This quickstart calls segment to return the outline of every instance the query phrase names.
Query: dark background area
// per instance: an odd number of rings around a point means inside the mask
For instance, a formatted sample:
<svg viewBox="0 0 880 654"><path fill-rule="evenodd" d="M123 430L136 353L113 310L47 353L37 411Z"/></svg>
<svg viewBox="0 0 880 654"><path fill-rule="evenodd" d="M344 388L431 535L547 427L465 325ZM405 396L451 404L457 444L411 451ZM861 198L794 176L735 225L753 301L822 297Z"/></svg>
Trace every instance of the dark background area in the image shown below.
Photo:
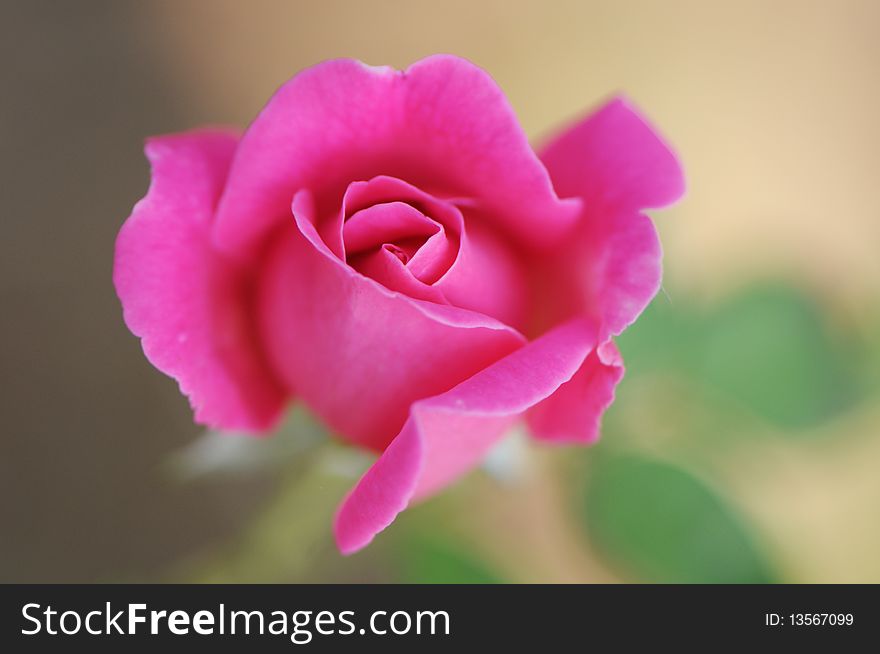
<svg viewBox="0 0 880 654"><path fill-rule="evenodd" d="M139 26L148 3L110 2L5 2L0 5L0 33L3 98L0 104L4 217L0 277L0 364L2 368L0 469L0 580L59 581L111 579L121 575L143 576L193 547L231 532L266 484L255 479L241 483L170 485L161 473L168 453L199 432L174 384L151 368L122 321L111 278L113 245L121 222L147 187L149 171L141 152L144 137L186 122L181 102L162 75L155 54L161 45Z"/></svg>

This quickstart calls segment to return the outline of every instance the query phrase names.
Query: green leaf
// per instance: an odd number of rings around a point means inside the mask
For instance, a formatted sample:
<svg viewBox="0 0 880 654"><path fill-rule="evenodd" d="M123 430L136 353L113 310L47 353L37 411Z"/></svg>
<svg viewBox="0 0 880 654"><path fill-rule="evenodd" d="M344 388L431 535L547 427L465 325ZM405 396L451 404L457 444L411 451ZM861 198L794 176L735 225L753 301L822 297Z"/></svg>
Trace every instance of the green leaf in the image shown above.
<svg viewBox="0 0 880 654"><path fill-rule="evenodd" d="M701 325L698 318L686 304L677 300L674 304L667 295L661 292L649 305L635 323L616 339L618 345L627 364L628 374L689 368L688 348L699 335Z"/></svg>
<svg viewBox="0 0 880 654"><path fill-rule="evenodd" d="M825 315L810 298L797 290L774 284L765 284L738 294L712 309L701 311L678 298L674 304L664 295L658 296L636 323L618 339L630 375L645 372L681 375L709 394L706 399L720 400L745 410L775 426L794 431L816 425L850 407L859 398L858 362L842 337L828 328Z"/></svg>
<svg viewBox="0 0 880 654"><path fill-rule="evenodd" d="M502 579L486 568L484 564L463 548L439 541L420 538L412 538L401 544L400 551L401 576L404 583L448 583L479 584L502 583Z"/></svg>
<svg viewBox="0 0 880 654"><path fill-rule="evenodd" d="M851 367L846 366L846 356L826 328L821 312L808 298L794 291L780 287L764 287L739 296L728 302L707 319L702 340L696 345L695 372L702 381L726 393L755 413L779 426L796 429L816 424L847 407L854 398L855 392Z"/></svg>
<svg viewBox="0 0 880 654"><path fill-rule="evenodd" d="M765 583L773 581L773 575L754 545L743 521L718 495L692 475L673 465L639 456L609 454L596 461L587 494L586 520L590 535L597 549L638 581L673 583Z"/></svg>

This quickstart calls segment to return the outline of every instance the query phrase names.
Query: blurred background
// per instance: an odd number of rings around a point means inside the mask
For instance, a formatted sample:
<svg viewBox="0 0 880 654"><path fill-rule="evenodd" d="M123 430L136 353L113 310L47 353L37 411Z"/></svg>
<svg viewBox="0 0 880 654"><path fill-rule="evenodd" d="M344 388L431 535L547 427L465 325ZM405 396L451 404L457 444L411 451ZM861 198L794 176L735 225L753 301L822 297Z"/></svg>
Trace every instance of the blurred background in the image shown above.
<svg viewBox="0 0 880 654"><path fill-rule="evenodd" d="M4 2L0 6L0 170L3 204L0 274L0 581L119 581L880 582L880 90L880 3L872 0L702 2L696 1L282 1ZM517 433L495 451L486 465L447 492L407 512L362 553L343 559L331 544L331 513L369 460L327 440L305 414L295 411L275 439L258 441L202 433L174 383L151 367L126 329L110 279L117 230L149 183L142 138L208 123L247 124L278 85L304 66L342 55L400 68L435 51L457 53L485 67L503 87L529 135L536 139L619 90L629 94L681 153L690 189L684 202L655 216L665 250L665 289L620 343L629 368L598 445L589 449L535 447Z"/></svg>

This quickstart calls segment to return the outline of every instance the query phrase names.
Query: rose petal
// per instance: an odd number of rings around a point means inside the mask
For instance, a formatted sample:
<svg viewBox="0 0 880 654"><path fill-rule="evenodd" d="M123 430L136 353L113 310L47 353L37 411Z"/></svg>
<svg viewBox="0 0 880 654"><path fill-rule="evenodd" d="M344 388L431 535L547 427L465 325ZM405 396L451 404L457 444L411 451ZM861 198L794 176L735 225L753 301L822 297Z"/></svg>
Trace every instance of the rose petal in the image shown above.
<svg viewBox="0 0 880 654"><path fill-rule="evenodd" d="M662 252L653 222L638 210L666 205L678 199L685 189L681 168L673 152L624 99L615 99L586 119L563 133L542 151L541 157L547 166L558 192L584 198L584 212L581 224L552 257L547 256L530 267L537 292L536 331L575 315L587 315L598 323L598 339L603 345L587 359L574 378L529 413L529 424L536 438L557 442L593 442L598 436L599 416L613 400L615 387L623 375L622 361L610 337L619 334L637 318L660 288Z"/></svg>
<svg viewBox="0 0 880 654"><path fill-rule="evenodd" d="M583 319L564 324L486 368L447 392L413 403L408 420L399 434L353 489L340 507L334 526L338 546L344 554L351 553L367 545L375 535L389 525L410 502L430 495L476 465L524 412L546 398L572 377L595 345L595 330Z"/></svg>
<svg viewBox="0 0 880 654"><path fill-rule="evenodd" d="M584 198L588 212L597 206L634 210L663 207L676 201L684 193L685 185L681 166L671 149L624 98L616 98L554 139L541 150L541 158L550 173L557 193Z"/></svg>
<svg viewBox="0 0 880 654"><path fill-rule="evenodd" d="M518 332L486 316L455 307L417 300L390 290L356 272L333 254L315 230L315 213L308 192L300 192L294 200L295 225L277 237L266 263L260 302L261 330L276 371L325 422L349 440L381 451L401 429L412 401L442 393L523 345L524 339Z"/></svg>
<svg viewBox="0 0 880 654"><path fill-rule="evenodd" d="M152 167L152 181L146 197L137 204L117 237L114 268L114 281L129 329L141 338L145 355L156 367L177 380L193 406L197 422L223 429L266 430L276 422L285 397L254 343L248 308L248 280L237 268L211 248L210 232L213 214L239 137L228 131L204 130L150 139L145 150Z"/></svg>
<svg viewBox="0 0 880 654"><path fill-rule="evenodd" d="M447 273L459 255L460 235L450 239L444 226L440 225L438 233L428 238L418 249L406 265L412 275L426 284L435 284L443 275Z"/></svg>
<svg viewBox="0 0 880 654"><path fill-rule="evenodd" d="M624 375L623 361L612 341L607 341L603 346L590 353L577 372L569 381L561 385L555 393L531 409L528 414L528 423L533 434L540 439L557 443L594 443L598 438L602 414L613 403L616 386Z"/></svg>
<svg viewBox="0 0 880 654"><path fill-rule="evenodd" d="M535 329L539 330L574 315L587 314L599 322L600 342L620 333L638 317L660 288L662 252L656 230L648 217L640 213L640 209L666 205L678 199L684 190L683 174L675 155L644 119L622 98L618 97L552 141L540 155L550 171L558 191L583 197L584 211L581 223L562 248L532 265L533 285L539 292ZM553 287L553 294L543 291Z"/></svg>
<svg viewBox="0 0 880 654"><path fill-rule="evenodd" d="M587 231L584 241L593 269L592 285L589 300L594 308L595 315L601 319L600 339L604 340L621 333L641 314L659 290L662 277L662 251L659 239L652 221L642 214L627 213L606 221L588 218Z"/></svg>
<svg viewBox="0 0 880 654"><path fill-rule="evenodd" d="M574 224L581 208L579 199L559 200L545 169L532 150L502 92L486 72L461 58L441 54L419 61L403 72L367 66L354 60L330 60L303 71L279 89L247 131L238 150L219 209L214 238L219 247L238 256L253 256L272 227L286 220L292 196L304 187L313 190L320 217L336 209L347 182L385 175L400 177L428 191L479 197L499 225L530 246L554 242Z"/></svg>
<svg viewBox="0 0 880 654"><path fill-rule="evenodd" d="M350 217L344 223L345 250L355 250L370 242L386 242L407 232L428 237L406 263L406 268L416 279L425 284L434 284L452 265L458 254L461 235L463 231L463 219L459 208L454 204L437 198L399 179L380 175L366 182L355 182L347 187L343 201L343 208L337 220L342 221L346 215ZM332 234L337 229L319 225L322 236ZM423 299L433 299L416 294ZM408 211L402 211L401 203ZM443 298L439 290L436 296Z"/></svg>
<svg viewBox="0 0 880 654"><path fill-rule="evenodd" d="M378 176L367 181L354 182L348 185L342 200L342 208L329 219L319 220L318 230L329 248L344 258L346 246L342 242L343 231L346 239L353 239L353 249L357 249L367 241L382 242L375 232L389 229L390 225L405 223L411 229L416 226L415 216L404 214L398 216L373 214L374 207L383 207L382 213L399 210L398 204L403 203L420 215L419 221L425 221L425 234L429 225L436 236L442 233L444 241L448 241L448 246L434 252L443 259L436 264L445 271L457 252L460 235L463 229L463 220L460 210L455 204L438 198L397 178L386 176ZM355 217L369 217L368 227L360 222L357 226L353 225ZM335 246L334 234L339 233L339 246Z"/></svg>
<svg viewBox="0 0 880 654"><path fill-rule="evenodd" d="M535 331L539 332L551 325L576 315L588 315L598 323L600 342L623 332L640 314L659 290L662 276L662 249L653 223L647 216L630 210L618 211L609 210L598 214L588 213L568 241L567 247L554 256L546 256L529 267L536 292Z"/></svg>
<svg viewBox="0 0 880 654"><path fill-rule="evenodd" d="M418 280L396 254L392 250L393 246L386 246L366 254L354 257L350 261L350 265L356 270L366 276L380 283L390 290L399 292L413 298L440 303L447 304L445 297L439 290Z"/></svg>
<svg viewBox="0 0 880 654"><path fill-rule="evenodd" d="M440 226L413 207L403 202L396 201L373 205L357 212L343 224L343 240L347 257L362 251L379 247L385 243L390 243L407 238L420 237L425 240L440 231Z"/></svg>
<svg viewBox="0 0 880 654"><path fill-rule="evenodd" d="M516 252L500 239L491 226L476 218L473 211L469 211L463 229L458 257L448 271L434 285L451 304L485 314L518 328L523 326L527 311L528 281L522 260L518 258Z"/></svg>

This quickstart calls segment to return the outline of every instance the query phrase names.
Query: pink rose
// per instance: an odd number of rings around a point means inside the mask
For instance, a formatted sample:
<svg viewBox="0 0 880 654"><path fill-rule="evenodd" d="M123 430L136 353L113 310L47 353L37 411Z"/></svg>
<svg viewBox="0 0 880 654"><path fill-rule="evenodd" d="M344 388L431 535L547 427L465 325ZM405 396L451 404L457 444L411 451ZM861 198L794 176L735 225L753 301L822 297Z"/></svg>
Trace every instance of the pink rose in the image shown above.
<svg viewBox="0 0 880 654"><path fill-rule="evenodd" d="M552 141L536 156L502 93L486 72L455 56L431 56L402 72L349 60L331 60L304 71L281 87L246 131L206 129L149 139L145 151L152 165L151 187L119 232L113 276L127 324L154 365L177 380L202 424L260 432L273 428L288 401L301 400L343 439L382 454L342 503L334 524L338 546L345 554L363 547L412 501L429 496L474 466L515 422L525 418L537 440L586 443L596 440L601 414L612 400L624 366L611 338L630 325L659 289L662 256L654 226L641 210L668 205L683 193L683 177L676 157L626 101L617 98Z"/></svg>

